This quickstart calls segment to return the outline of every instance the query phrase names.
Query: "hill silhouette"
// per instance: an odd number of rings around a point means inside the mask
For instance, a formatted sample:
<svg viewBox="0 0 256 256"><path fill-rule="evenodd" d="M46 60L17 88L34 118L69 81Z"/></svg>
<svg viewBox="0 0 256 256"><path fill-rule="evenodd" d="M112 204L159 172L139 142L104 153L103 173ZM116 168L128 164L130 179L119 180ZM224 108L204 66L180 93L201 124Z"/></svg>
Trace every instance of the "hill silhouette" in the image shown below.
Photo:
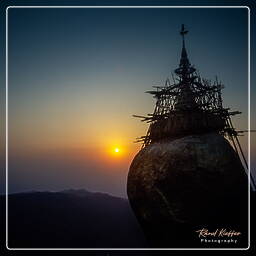
<svg viewBox="0 0 256 256"><path fill-rule="evenodd" d="M71 189L58 192L32 192L9 194L9 204L8 247L11 248L143 248L150 247L146 240L134 215L130 207L128 200L97 192L93 193L86 190L77 190ZM1 212L1 221L2 233L5 234L5 215L3 209L5 209L5 197L3 194L0 198ZM255 191L251 193L251 226L252 228L255 224L255 200L256 196ZM251 228L251 247L244 255L248 255L255 250L255 230ZM116 251L116 255L132 255L131 251L125 254L125 251ZM156 255L148 251L139 251L139 255ZM102 251L98 251L97 255L106 255ZM164 252L156 251L157 255L163 255Z"/></svg>
<svg viewBox="0 0 256 256"><path fill-rule="evenodd" d="M13 194L9 195L9 207L8 246L11 248L131 248L148 247L144 236L130 207L127 199L119 198L103 193L95 193L84 190L75 190L71 189L58 192L30 192ZM1 196L1 202L5 200L5 196Z"/></svg>

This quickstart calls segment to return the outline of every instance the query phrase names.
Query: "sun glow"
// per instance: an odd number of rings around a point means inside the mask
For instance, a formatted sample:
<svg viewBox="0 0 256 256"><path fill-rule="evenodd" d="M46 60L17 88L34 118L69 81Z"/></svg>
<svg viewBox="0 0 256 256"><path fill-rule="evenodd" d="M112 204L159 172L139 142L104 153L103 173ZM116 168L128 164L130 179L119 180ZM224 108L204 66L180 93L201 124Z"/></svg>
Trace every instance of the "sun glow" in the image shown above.
<svg viewBox="0 0 256 256"><path fill-rule="evenodd" d="M105 148L103 149L105 153L103 157L105 158L106 156L107 161L113 163L129 162L134 154L137 150L138 144L135 144L131 142L132 138L130 138L127 136L120 136L110 133L102 139L101 143L104 143L103 147Z"/></svg>
<svg viewBox="0 0 256 256"><path fill-rule="evenodd" d="M124 148L118 145L116 145L112 146L110 149L109 147L109 152L112 156L116 158L116 157L118 158L122 157L122 158L126 155L124 151Z"/></svg>

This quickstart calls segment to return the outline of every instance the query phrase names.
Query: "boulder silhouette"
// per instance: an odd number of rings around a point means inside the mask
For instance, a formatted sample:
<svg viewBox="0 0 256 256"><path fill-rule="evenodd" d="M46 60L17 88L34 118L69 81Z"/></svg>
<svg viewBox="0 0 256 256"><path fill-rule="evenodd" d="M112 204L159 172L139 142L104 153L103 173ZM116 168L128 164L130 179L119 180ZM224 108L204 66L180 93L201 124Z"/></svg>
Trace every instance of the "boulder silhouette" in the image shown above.
<svg viewBox="0 0 256 256"><path fill-rule="evenodd" d="M196 231L205 228L211 231L223 228L235 230L242 233L236 244L229 244L230 247L247 247L248 186L247 177L239 157L225 138L216 133L210 133L199 135L194 135L172 140L165 140L148 145L137 154L131 164L128 176L127 193L132 207L146 235L152 246L157 247L227 247L227 244L205 244L201 242Z"/></svg>

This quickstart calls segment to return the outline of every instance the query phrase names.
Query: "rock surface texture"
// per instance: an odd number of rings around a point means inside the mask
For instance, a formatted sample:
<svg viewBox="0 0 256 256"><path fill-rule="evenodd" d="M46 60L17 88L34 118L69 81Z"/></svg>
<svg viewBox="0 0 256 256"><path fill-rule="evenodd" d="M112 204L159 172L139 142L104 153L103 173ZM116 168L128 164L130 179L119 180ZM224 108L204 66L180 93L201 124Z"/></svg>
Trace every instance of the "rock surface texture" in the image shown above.
<svg viewBox="0 0 256 256"><path fill-rule="evenodd" d="M227 140L214 132L202 135L194 135L172 140L163 141L151 144L142 149L135 157L130 167L128 178L127 190L130 203L152 247L168 247L172 248L197 247L247 247L248 186L247 177L239 158ZM211 232L217 229L235 230L242 233L237 237L231 237L238 241L232 244L220 243L210 243L202 242L197 231L203 228ZM225 239L229 237L219 237L207 236L206 239Z"/></svg>

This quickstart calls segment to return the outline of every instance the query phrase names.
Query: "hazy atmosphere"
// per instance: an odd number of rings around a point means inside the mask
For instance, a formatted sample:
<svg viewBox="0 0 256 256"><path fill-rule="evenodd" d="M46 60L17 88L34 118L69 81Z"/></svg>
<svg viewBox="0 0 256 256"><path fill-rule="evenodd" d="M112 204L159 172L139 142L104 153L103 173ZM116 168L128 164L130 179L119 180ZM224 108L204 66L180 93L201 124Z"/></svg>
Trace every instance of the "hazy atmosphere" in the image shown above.
<svg viewBox="0 0 256 256"><path fill-rule="evenodd" d="M244 8L164 8L159 9L153 8L144 9L128 8L115 9L61 8L42 9L34 8L10 8L8 13L9 115L9 192L33 190L58 190L68 188L84 188L89 190L105 192L126 198L126 180L130 162L142 145L134 143L136 138L145 134L148 126L132 116L133 114L144 115L153 111L155 102L150 95L143 93L155 85L163 85L165 80L178 65L181 51L181 39L179 32L182 22L186 25L189 31L186 41L187 50L191 62L199 70L202 77L213 80L217 77L225 86L223 92L224 106L243 112L232 120L238 130L248 130L248 9ZM251 146L252 169L254 173L256 164L255 157L256 146L254 142ZM240 140L247 155L247 135ZM251 128L255 130L255 122L251 121Z"/></svg>

